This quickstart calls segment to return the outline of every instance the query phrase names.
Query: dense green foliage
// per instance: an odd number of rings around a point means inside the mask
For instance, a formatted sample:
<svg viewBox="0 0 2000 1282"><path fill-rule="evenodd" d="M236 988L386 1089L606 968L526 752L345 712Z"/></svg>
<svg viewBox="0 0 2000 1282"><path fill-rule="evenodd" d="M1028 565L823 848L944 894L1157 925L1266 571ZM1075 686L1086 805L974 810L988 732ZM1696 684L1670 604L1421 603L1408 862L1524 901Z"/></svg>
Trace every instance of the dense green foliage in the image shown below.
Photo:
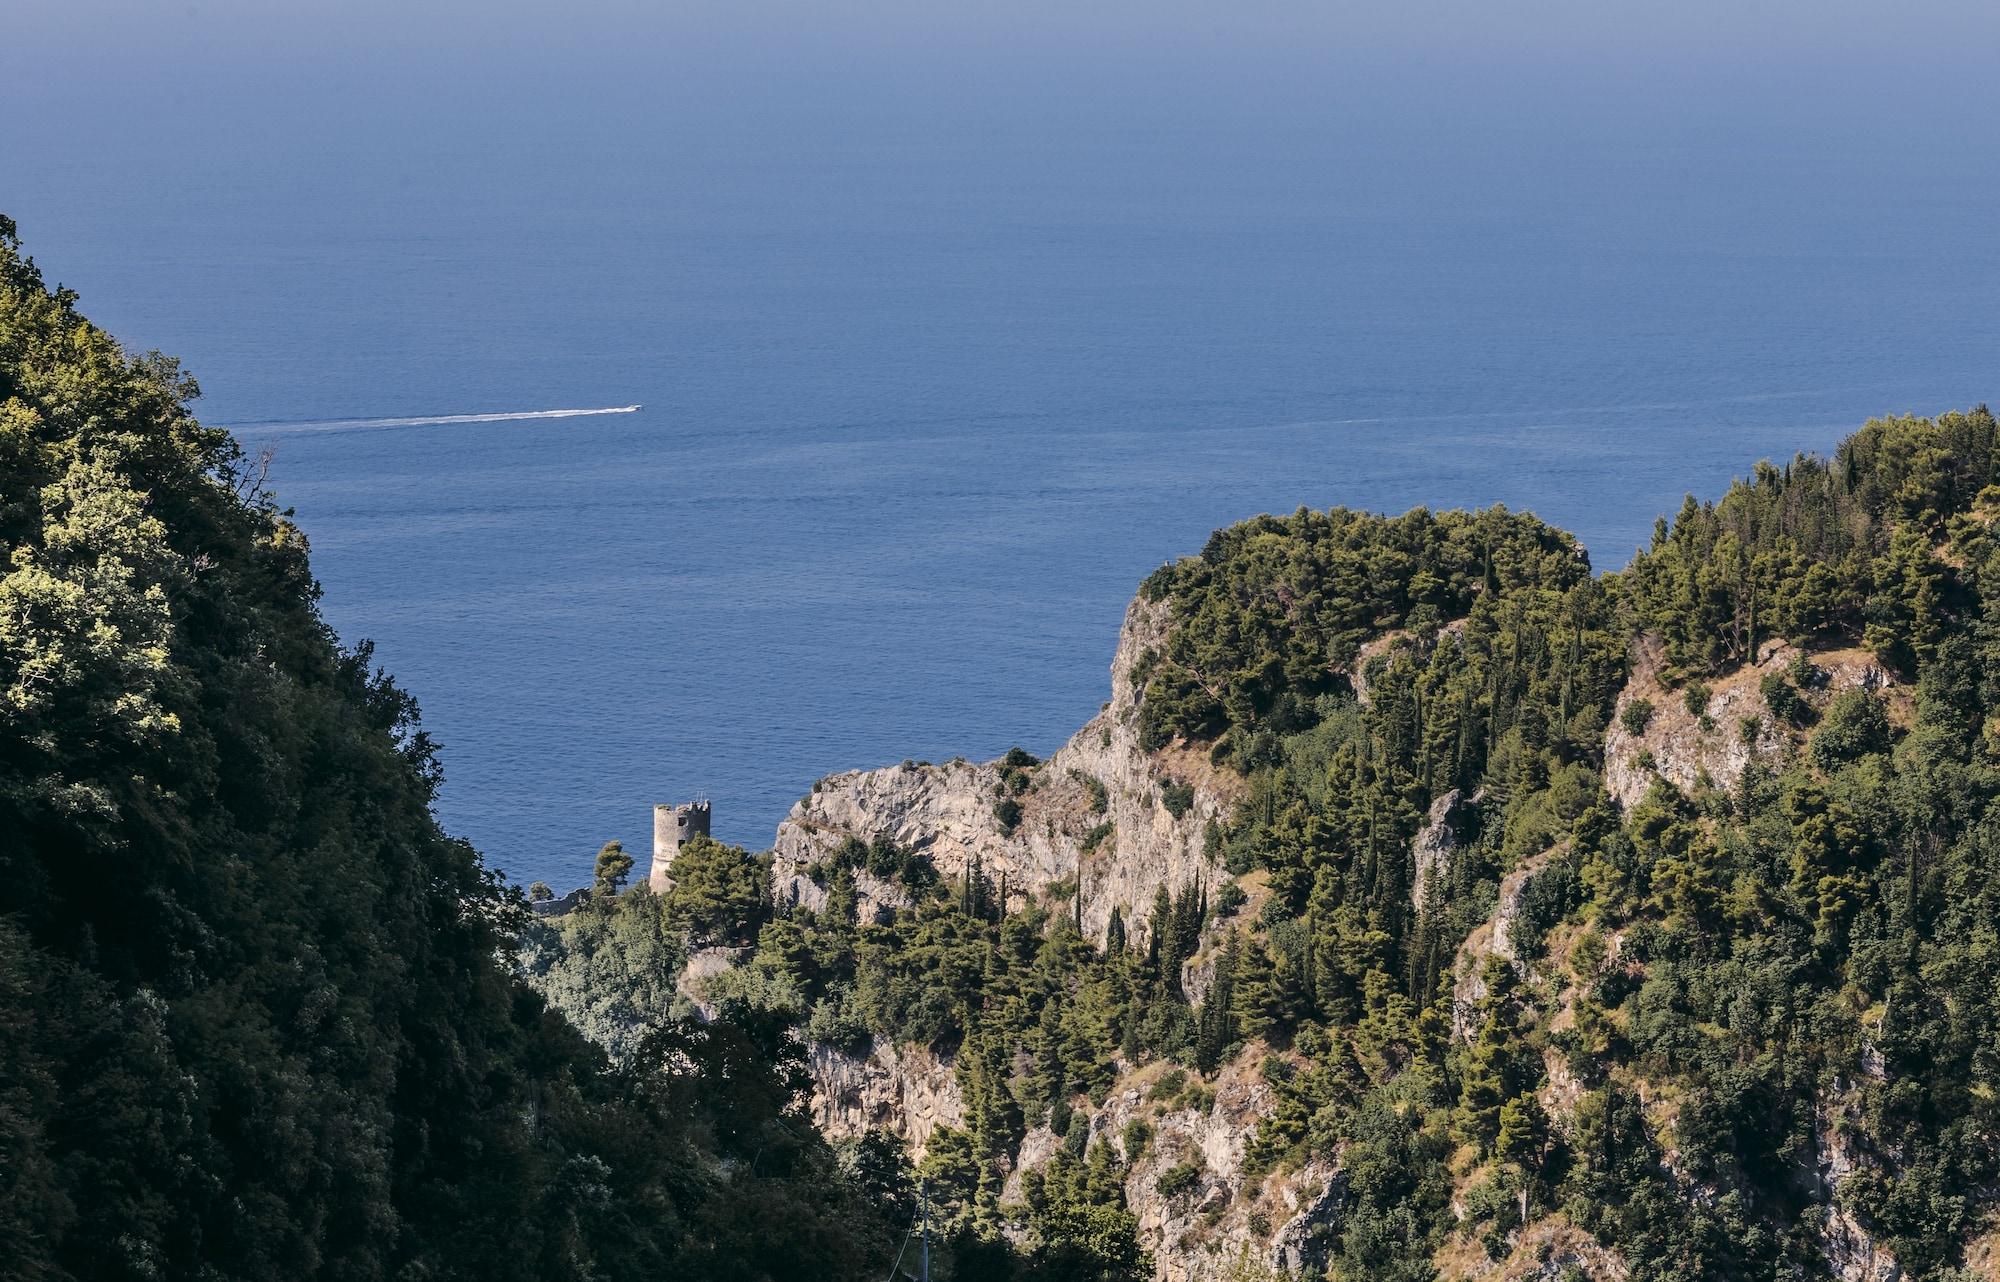
<svg viewBox="0 0 2000 1282"><path fill-rule="evenodd" d="M429 813L439 768L410 698L373 670L366 646L344 652L319 617L304 539L266 495L226 434L200 425L185 408L196 389L170 359L128 356L43 281L0 219L0 886L0 1277L28 1279L774 1279L876 1276L908 1213L870 1171L826 1147L797 1112L797 1049L779 1028L661 1021L618 1069L511 975L505 956L524 922L519 900ZM612 851L606 888L630 870Z"/></svg>
<svg viewBox="0 0 2000 1282"><path fill-rule="evenodd" d="M687 1014L675 1008L675 978L685 962L690 940L668 917L663 899L642 886L622 898L592 897L578 910L556 918L527 923L519 952L520 965L534 986L581 1031L622 1060L629 1057L662 1016Z"/></svg>
<svg viewBox="0 0 2000 1282"><path fill-rule="evenodd" d="M1504 1254L1524 1220L1561 1216L1621 1253L1637 1279L1812 1277L1826 1268L1820 1229L1835 1204L1917 1278L1960 1278L1965 1242L1988 1223L2000 1161L2000 771L2000 565L1994 419L1982 411L1869 424L1833 457L1759 469L1715 504L1690 503L1626 572L1598 578L1569 539L1525 515L1299 513L1235 526L1146 583L1173 626L1135 668L1146 747L1184 742L1243 775L1248 798L1217 843L1231 882L1185 886L1094 940L1079 936L1067 881L1046 902L1009 913L976 867L955 885L935 886L903 852L854 842L818 873L824 905L782 910L760 930L750 964L716 990L851 1049L881 1037L956 1049L968 1123L933 1142L928 1173L967 1242L1005 1225L1054 1245L1065 1232L998 1198L1020 1136L1043 1120L1068 1142L1049 1179L1111 1215L1123 1197L1117 1175L1149 1142L1137 1118L1114 1148L1079 1124L1116 1078L1156 1059L1175 1061L1151 1097L1203 1107L1203 1077L1249 1054L1277 1094L1249 1149L1255 1170L1319 1159L1340 1166L1346 1194L1324 1244L1333 1277L1429 1279L1449 1241ZM1658 718L1650 700L1617 701L1638 636L1658 638L1676 712L1768 747L1729 790L1666 784L1623 813L1604 789L1606 731L1645 736ZM1871 650L1896 687L1832 689L1812 656L1854 646ZM1452 791L1450 851L1417 897L1412 839ZM854 878L859 870L905 883L905 906L862 920ZM1724 728L1712 716L1728 683L1754 690L1765 712ZM1160 1172L1154 1191L1170 1203L1201 1186L1198 1162ZM1791 662L1737 674L1776 640L1800 646ZM1488 955L1504 878L1510 958ZM1178 814L1192 795L1168 776L1159 801ZM1207 969L1199 1001L1182 987L1187 959ZM1033 788L1011 765L1002 800Z"/></svg>
<svg viewBox="0 0 2000 1282"><path fill-rule="evenodd" d="M1252 1173L1316 1160L1339 1167L1344 1195L1320 1245L1336 1279L1428 1279L1448 1243L1503 1255L1526 1220L1560 1216L1621 1254L1636 1279L1821 1277L1829 1205L1890 1250L1912 1279L1966 1279L1965 1242L1991 1225L2000 1173L2000 510L2000 429L1987 411L1870 423L1833 456L1762 467L1714 504L1689 503L1625 572L1598 578L1570 539L1524 514L1302 512L1240 524L1146 582L1172 626L1134 670L1145 746L1195 748L1240 777L1243 805L1208 834L1218 872L1120 910L1086 939L1074 876L1032 898L975 864L952 878L891 841L850 841L814 870L811 904L774 901L767 857L701 838L679 853L671 889L628 888L633 861L613 842L575 912L540 921L430 815L439 767L408 698L321 622L303 540L223 435L190 416L194 385L165 357L130 358L43 281L0 222L0 880L0 1276L28 1278L846 1278L887 1272L922 1180L936 1202L941 1278L1127 1280L1151 1273L1126 1192L1153 1133L1142 1112L1112 1137L1088 1124L1119 1078L1143 1070L1148 1106L1207 1109L1221 1071L1262 1074L1276 1100L1248 1145ZM965 1124L935 1132L920 1173L882 1135L829 1147L802 1115L802 1038L855 1052L880 1039L953 1052ZM1683 714L1766 750L1729 787L1653 785L1624 810L1605 791L1607 730L1638 737ZM1003 831L1019 825L1047 767L1016 749L988 800ZM1642 634L1665 656L1666 702L1618 697ZM1211 1187L1199 1159L1159 1163L1151 1192L1184 1207ZM1860 646L1894 679L1837 687L1815 660ZM1106 784L1078 775L1097 856L1119 849ZM1198 796L1185 751L1156 779L1160 812L1185 817ZM1413 840L1436 813L1453 828L1419 895ZM1046 1124L1060 1148L1005 1193L1023 1136ZM699 985L700 1019L675 979L697 949L735 959ZM1727 692L1749 690L1761 712L1718 729ZM1781 640L1796 656L1743 671Z"/></svg>
<svg viewBox="0 0 2000 1282"><path fill-rule="evenodd" d="M1342 686L1339 675L1367 640L1401 627L1424 635L1467 612L1475 598L1525 586L1561 589L1587 580L1588 562L1575 542L1537 521L1497 508L1475 514L1418 510L1391 520L1338 508L1325 514L1303 509L1289 517L1262 516L1214 534L1202 555L1165 566L1144 583L1146 596L1173 600L1177 623L1164 650L1142 658L1133 678L1144 686L1142 742L1156 748L1174 735L1220 740L1239 762L1270 755L1274 736L1316 723L1315 699Z"/></svg>
<svg viewBox="0 0 2000 1282"><path fill-rule="evenodd" d="M1230 737L1267 726L1266 708L1314 708L1318 719L1247 757L1254 795L1230 840L1233 868L1262 868L1273 890L1258 969L1289 978L1284 1013L1244 1027L1303 1053L1284 1071L1284 1099L1257 1139L1263 1161L1338 1155L1355 1178L1353 1214L1338 1229L1335 1271L1344 1277L1429 1276L1428 1257L1454 1227L1440 1200L1457 1178L1497 1248L1521 1214L1561 1210L1625 1254L1638 1277L1776 1277L1819 1267L1811 1204L1834 1196L1917 1277L1947 1276L1999 1170L2000 952L1993 944L1996 760L1987 728L2000 694L2000 604L1981 595L2000 571L1983 494L1995 464L1994 422L1986 412L1871 424L1828 463L1762 469L1710 508L1691 504L1630 570L1597 584L1555 572L1486 580L1457 627L1390 647L1374 661L1365 708L1329 691L1331 664L1315 664L1251 702L1174 729ZM1724 671L1769 638L1866 647L1917 685L1907 734L1878 693L1820 691L1809 659L1761 683L1776 720L1793 735L1778 771L1752 765L1738 790L1683 796L1664 783L1622 820L1603 796L1601 746L1630 635L1658 634L1682 672ZM1287 582L1284 568L1313 562L1263 529L1261 536L1222 541L1160 579L1180 618L1211 619L1232 600L1239 620L1223 639L1206 637L1208 671L1274 671L1258 648L1310 592ZM1492 907L1500 875L1525 870L1513 941L1533 970L1489 962L1469 1008L1449 984L1452 953ZM1409 841L1429 801L1449 786L1475 793L1471 832L1422 904L1410 903ZM1554 1059L1585 1089L1572 1117L1552 1128L1538 1094ZM1860 1169L1831 1190L1803 1177L1838 1142ZM1378 1198L1359 1177L1381 1151L1395 1157ZM1687 711L1706 714L1710 688L1688 682ZM1643 733L1651 707L1634 707L1624 728Z"/></svg>
<svg viewBox="0 0 2000 1282"><path fill-rule="evenodd" d="M1841 445L1831 460L1801 456L1783 469L1765 462L1715 504L1686 503L1672 525L1659 521L1652 545L1619 577L1637 624L1663 638L1674 661L1694 673L1743 660L1763 637L1860 639L1897 670L1913 676L1972 598L1979 568L1948 565L1934 550L1953 534L1984 525L1981 492L1994 482L2000 432L1992 415L1983 408L1970 413L1873 421Z"/></svg>

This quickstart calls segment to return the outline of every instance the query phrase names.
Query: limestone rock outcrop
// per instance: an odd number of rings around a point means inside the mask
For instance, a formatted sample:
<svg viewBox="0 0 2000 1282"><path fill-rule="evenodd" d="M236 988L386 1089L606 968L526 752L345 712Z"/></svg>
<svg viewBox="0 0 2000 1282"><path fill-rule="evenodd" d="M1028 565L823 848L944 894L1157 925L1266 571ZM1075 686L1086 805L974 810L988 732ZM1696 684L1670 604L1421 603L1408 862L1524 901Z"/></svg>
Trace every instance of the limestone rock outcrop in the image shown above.
<svg viewBox="0 0 2000 1282"><path fill-rule="evenodd" d="M1155 1257L1157 1282L1217 1282L1243 1275L1242 1268L1310 1276L1324 1265L1329 1231L1336 1224L1345 1191L1338 1168L1319 1161L1253 1179L1245 1176L1247 1144L1273 1103L1272 1089L1259 1073L1261 1046L1239 1056L1202 1089L1166 1091L1161 1084L1173 1070L1159 1063L1126 1075L1096 1110L1078 1114L1071 1126L1087 1126L1090 1143L1109 1143L1127 1160L1126 1201ZM851 1138L879 1128L897 1135L919 1161L938 1127L964 1125L964 1102L949 1055L876 1041L864 1059L824 1045L812 1047L808 1063L813 1085L809 1104L815 1123L832 1140ZM1002 1198L1019 1198L1022 1175L1047 1163L1065 1143L1044 1124L1029 1128L1014 1156ZM1188 1166L1197 1172L1186 1188L1160 1190L1162 1176Z"/></svg>
<svg viewBox="0 0 2000 1282"><path fill-rule="evenodd" d="M1758 661L1708 681L1709 698L1700 714L1688 709L1685 685L1668 685L1664 650L1657 638L1646 636L1634 643L1629 681L1619 696L1605 742L1605 783L1608 791L1627 811L1641 800L1658 777L1689 793L1706 784L1727 790L1736 786L1752 759L1776 769L1794 745L1782 720L1775 716L1759 690L1765 676L1786 671L1799 651L1789 644L1772 643L1762 648ZM1893 676L1865 649L1808 652L1818 676L1811 689L1802 693L1809 704L1822 705L1840 691L1852 688L1887 691L1896 686ZM1637 735L1627 727L1628 711L1641 702L1652 709ZM1746 734L1745 725L1753 718L1759 723L1754 737Z"/></svg>
<svg viewBox="0 0 2000 1282"><path fill-rule="evenodd" d="M1221 1069L1206 1091L1157 1099L1164 1065L1125 1078L1090 1119L1092 1138L1112 1141L1129 1163L1125 1181L1127 1205L1139 1221L1140 1236L1155 1253L1158 1282L1215 1282L1243 1275L1245 1269L1309 1274L1324 1263L1325 1240L1338 1215L1343 1191L1337 1169L1319 1162L1253 1179L1244 1174L1248 1141L1273 1103L1272 1089L1256 1069L1262 1055L1254 1049ZM1152 1132L1139 1153L1127 1152L1128 1126L1137 1118ZM1163 1175L1192 1167L1196 1176L1185 1188L1160 1190Z"/></svg>
<svg viewBox="0 0 2000 1282"><path fill-rule="evenodd" d="M1164 885L1171 893L1199 877L1213 884L1220 872L1208 838L1210 826L1223 824L1241 793L1241 779L1212 765L1204 752L1173 745L1149 754L1138 746L1138 704L1130 673L1143 654L1163 641L1168 623L1167 604L1138 599L1129 607L1111 667L1111 700L1067 744L1031 772L1032 787L1015 798L1021 814L1009 832L994 811L1005 772L1001 763L912 763L829 776L796 805L779 827L774 849L774 886L778 900L815 906L825 894L810 872L851 836L865 842L883 838L924 855L947 881L960 877L975 858L989 879L1005 879L1011 896L1037 896L1057 883L1075 877L1085 932L1100 938L1115 907L1138 939L1156 890ZM858 884L865 911L898 904L894 886Z"/></svg>
<svg viewBox="0 0 2000 1282"><path fill-rule="evenodd" d="M964 1121L964 1098L955 1074L955 1059L920 1046L892 1044L877 1039L864 1059L820 1043L811 1047L807 1066L813 1084L809 1104L815 1123L830 1139L854 1138L873 1130L886 1130L899 1137L915 1162L922 1159L934 1130L941 1126L961 1126Z"/></svg>
<svg viewBox="0 0 2000 1282"><path fill-rule="evenodd" d="M1458 846L1468 806L1478 799L1464 799L1459 789L1452 788L1432 801L1425 827L1418 832L1411 844L1414 873L1411 894L1412 908L1422 909L1431 881L1449 873L1451 856Z"/></svg>
<svg viewBox="0 0 2000 1282"><path fill-rule="evenodd" d="M1453 1034L1468 1039L1474 1032L1472 1021L1479 1004L1487 995L1485 970L1488 959L1496 958L1522 971L1520 954L1512 935L1529 883L1567 848L1567 840L1528 859L1501 879L1494 915L1474 929L1461 945L1454 966Z"/></svg>
<svg viewBox="0 0 2000 1282"><path fill-rule="evenodd" d="M1900 1282L1905 1272L1889 1252L1841 1201L1841 1184L1858 1171L1881 1168L1884 1164L1857 1143L1852 1125L1859 1120L1848 1101L1832 1094L1824 1103L1814 1129L1815 1165L1805 1182L1817 1205L1815 1232L1832 1275L1842 1282Z"/></svg>

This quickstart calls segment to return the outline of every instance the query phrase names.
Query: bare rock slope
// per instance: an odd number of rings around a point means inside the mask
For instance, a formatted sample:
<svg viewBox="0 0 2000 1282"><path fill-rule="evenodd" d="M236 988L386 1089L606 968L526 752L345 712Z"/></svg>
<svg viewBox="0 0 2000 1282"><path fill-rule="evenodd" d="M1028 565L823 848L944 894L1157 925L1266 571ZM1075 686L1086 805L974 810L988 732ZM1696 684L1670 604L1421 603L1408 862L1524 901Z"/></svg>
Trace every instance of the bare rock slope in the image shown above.
<svg viewBox="0 0 2000 1282"><path fill-rule="evenodd" d="M1032 772L1032 786L1016 798L1020 818L1009 831L996 813L997 789L1004 789L1002 763L913 763L829 776L800 801L779 827L774 848L774 885L777 898L816 906L824 892L810 871L850 837L866 842L883 838L924 855L947 881L960 877L976 858L989 879L1005 879L1011 895L1035 896L1074 876L1081 898L1084 931L1100 937L1115 906L1136 927L1161 885L1171 892L1199 877L1213 883L1221 873L1207 842L1209 826L1223 823L1240 795L1241 780L1212 766L1202 753L1168 748L1154 754L1141 751L1132 670L1142 654L1165 638L1168 606L1140 598L1129 607L1111 668L1111 699L1068 743ZM894 888L862 882L863 909L896 905Z"/></svg>
<svg viewBox="0 0 2000 1282"><path fill-rule="evenodd" d="M1688 793L1707 785L1727 790L1736 786L1750 761L1777 768L1794 745L1783 720L1774 714L1759 689L1765 677L1786 672L1799 653L1794 646L1777 642L1764 647L1758 661L1707 683L1708 699L1699 713L1689 707L1686 685L1669 685L1662 648L1654 637L1642 637L1634 643L1629 681L1620 696L1605 742L1605 785L1625 810L1640 802L1657 777ZM1857 649L1810 652L1807 657L1817 674L1804 699L1818 706L1845 689L1892 690L1894 679L1868 651ZM1651 708L1637 734L1628 725L1630 710ZM1891 698L1892 714L1901 700Z"/></svg>
<svg viewBox="0 0 2000 1282"><path fill-rule="evenodd" d="M848 840L885 840L925 857L948 882L976 863L1015 901L1077 893L1085 931L1100 937L1115 909L1139 938L1156 891L1225 878L1213 839L1242 795L1243 781L1182 746L1142 751L1133 669L1167 635L1168 607L1142 598L1129 607L1111 668L1111 699L1016 792L1006 763L914 763L830 776L796 805L780 826L773 855L777 898L818 907L826 893L814 870ZM1129 1069L1085 1119L1092 1139L1112 1143L1126 1160L1126 1197L1161 1282L1218 1282L1232 1277L1318 1276L1345 1195L1340 1166L1318 1162L1259 1176L1246 1173L1246 1143L1272 1105L1272 1089L1257 1070L1268 1049L1257 1044L1204 1084L1182 1083L1164 1063ZM1686 791L1735 786L1752 760L1776 767L1809 738L1773 714L1760 688L1766 676L1792 668L1795 650L1770 645L1754 663L1713 681L1699 713L1669 678L1657 642L1641 638L1605 744L1606 788L1627 809L1661 778ZM964 1124L964 1102L949 1056L877 1042L864 1057L818 1046L810 1059L815 1120L833 1138L886 1127L920 1156L938 1127ZM1455 1236L1437 1258L1440 1277L1493 1280L1575 1278L1624 1282L1626 1264L1556 1212L1522 1227L1504 1258ZM1562 981L1525 964L1510 936L1529 884L1565 850L1560 842L1505 874L1494 912L1461 943L1455 963L1454 1034L1467 1038L1492 960L1510 965L1525 982ZM1418 908L1434 880L1446 876L1484 796L1451 791L1436 798L1411 847ZM1818 1232L1834 1273L1848 1282L1891 1282L1900 1275L1885 1251L1830 1203ZM1815 677L1802 698L1816 710L1845 688L1885 690L1895 718L1907 713L1889 675L1863 650L1808 655ZM1542 1096L1554 1126L1568 1128L1582 1088L1554 1056ZM1048 1161L1063 1143L1043 1126L1029 1131L1013 1160L1006 1193L1018 1197L1022 1175ZM857 871L856 884L864 914L903 907L899 886ZM1831 1142L1825 1164L1835 1180L1852 1162ZM1020 807L1015 823L1004 824L995 804L1007 796ZM1188 963L1190 992L1199 996L1203 952ZM1365 699L1366 654L1354 665L1357 694ZM1624 716L1640 700L1652 706L1649 718ZM1408 640L1394 635L1372 645L1373 653Z"/></svg>
<svg viewBox="0 0 2000 1282"><path fill-rule="evenodd" d="M1133 666L1166 636L1168 606L1140 598L1128 610L1111 667L1111 699L1057 753L1034 769L1011 832L994 812L1008 772L1002 763L914 763L829 776L797 804L780 826L774 849L774 892L779 899L817 906L826 893L813 871L848 839L888 841L926 857L946 881L960 877L974 861L1016 901L1075 886L1085 931L1101 937L1115 908L1140 938L1156 891L1174 892L1198 878L1213 885L1225 876L1209 836L1241 798L1241 780L1212 766L1204 754L1173 746L1151 753L1141 750ZM1316 1272L1326 1228L1338 1209L1342 1187L1336 1169L1319 1164L1254 1178L1245 1175L1245 1147L1271 1102L1271 1086L1255 1071L1263 1050L1256 1047L1223 1069L1208 1089L1162 1089L1168 1067L1156 1064L1125 1075L1087 1119L1091 1136L1112 1143L1129 1161L1125 1190L1162 1282L1202 1282L1234 1276ZM938 1125L962 1125L964 1103L949 1060L923 1049L875 1043L865 1058L818 1046L811 1057L814 1120L833 1138L887 1127L920 1156ZM1061 1142L1043 1127L1025 1136L1009 1184L1052 1157ZM863 913L902 906L898 887L862 874L856 878ZM1162 1194L1160 1176L1189 1166L1196 1177ZM1147 1133L1142 1149L1124 1154L1130 1134Z"/></svg>

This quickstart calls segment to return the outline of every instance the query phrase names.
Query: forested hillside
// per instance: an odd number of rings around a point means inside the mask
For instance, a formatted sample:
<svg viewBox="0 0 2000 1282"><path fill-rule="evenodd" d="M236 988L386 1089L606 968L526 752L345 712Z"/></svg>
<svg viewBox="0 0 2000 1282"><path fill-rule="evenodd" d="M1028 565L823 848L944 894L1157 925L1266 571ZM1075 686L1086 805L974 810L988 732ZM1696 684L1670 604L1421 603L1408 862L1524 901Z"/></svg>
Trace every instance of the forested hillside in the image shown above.
<svg viewBox="0 0 2000 1282"><path fill-rule="evenodd" d="M0 218L0 1080L0 1277L26 1279L764 1279L880 1276L911 1213L900 1167L870 1147L834 1152L797 1109L797 1047L772 1025L654 1021L650 1038L618 1068L516 980L507 959L525 912L465 844L441 833L429 810L439 770L410 698L373 669L366 645L344 650L319 617L305 543L225 433L201 426L187 408L196 388L170 358L128 355L45 282Z"/></svg>
<svg viewBox="0 0 2000 1282"><path fill-rule="evenodd" d="M940 1279L1810 1279L1963 1281L1996 1275L2000 1151L2000 428L1986 411L1870 423L1828 458L1762 466L1713 505L1690 501L1626 570L1597 576L1575 541L1526 514L1310 512L1245 521L1147 579L1121 638L1111 700L1061 752L840 775L813 786L767 853L694 840L656 896L613 846L577 910L541 920L430 813L440 771L411 699L321 621L304 538L227 435L193 417L194 384L170 358L129 355L47 284L0 219L0 1277L30 1279L766 1279L886 1277L923 1187L932 1200Z"/></svg>
<svg viewBox="0 0 2000 1282"><path fill-rule="evenodd" d="M823 1120L850 1129L856 1088L915 1147L973 1277L979 1243L1011 1240L1068 1256L1076 1277L1166 1276L1482 1277L1967 1279L1994 1275L1993 1213L2000 1163L2000 567L2000 430L1985 411L1870 423L1828 458L1762 466L1713 505L1691 500L1625 571L1599 577L1562 533L1505 510L1379 518L1340 510L1251 519L1147 580L1134 614L1165 610L1162 636L1128 627L1128 685L1058 761L1128 721L1153 782L1131 831L1103 781L1018 753L980 773L919 765L826 782L845 810L809 797L789 822L828 852L739 920L702 916L687 897L608 893L540 935L536 979L607 1039L629 1039L659 1010L757 1011L795 1022L814 1042ZM1134 904L1114 896L1199 794L1237 798L1202 843L1209 870ZM990 832L973 837L912 822L960 778L991 788ZM604 1007L667 956L705 958L667 1001ZM765 886L769 860L737 850L726 859L744 885ZM651 955L610 946L642 920L665 942ZM896 1110L920 1094L943 1119L918 1126Z"/></svg>

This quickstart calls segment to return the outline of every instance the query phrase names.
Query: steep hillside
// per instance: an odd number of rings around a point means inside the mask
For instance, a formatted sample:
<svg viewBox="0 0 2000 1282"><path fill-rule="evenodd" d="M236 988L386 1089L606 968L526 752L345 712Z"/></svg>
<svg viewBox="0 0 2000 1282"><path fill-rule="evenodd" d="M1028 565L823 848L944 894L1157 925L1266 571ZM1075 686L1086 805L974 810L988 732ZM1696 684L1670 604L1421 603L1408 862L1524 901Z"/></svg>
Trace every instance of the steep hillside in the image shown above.
<svg viewBox="0 0 2000 1282"><path fill-rule="evenodd" d="M824 779L783 824L770 857L732 856L772 888L756 923L705 922L678 894L600 900L595 932L644 910L708 961L681 979L679 1006L778 1013L813 1039L814 1111L830 1134L888 1131L919 1158L966 1260L983 1240L1062 1246L1091 1210L1098 1246L1129 1233L1159 1278L1970 1278L1990 1269L1999 1160L2000 661L1995 420L1983 411L1870 423L1830 458L1762 466L1715 504L1689 503L1627 570L1600 578L1560 532L1504 510L1378 518L1338 510L1246 521L1150 578L1126 618L1106 707L1050 761L918 764ZM1069 1276L1131 1276L1136 1255L1120 1247Z"/></svg>
<svg viewBox="0 0 2000 1282"><path fill-rule="evenodd" d="M1101 938L1115 911L1126 921L1138 920L1160 890L1219 880L1222 830L1243 794L1242 777L1213 765L1204 752L1142 750L1137 667L1168 635L1166 603L1138 600L1129 608L1111 668L1111 699L1045 764L1019 753L992 763L917 764L833 776L819 781L779 827L773 852L777 898L818 911L826 899L822 871L846 841L884 841L924 859L944 882L960 882L975 866L1013 906L1047 899L1052 889L1070 898L1084 934ZM908 906L908 897L863 868L855 876L863 913Z"/></svg>
<svg viewBox="0 0 2000 1282"><path fill-rule="evenodd" d="M802 1063L774 1028L654 1020L653 1037L618 1069L512 976L505 956L526 915L465 844L440 832L429 809L440 771L411 699L371 666L367 646L343 650L320 619L304 541L225 433L201 426L187 408L197 389L169 358L128 356L20 254L12 223L0 217L0 1202L0 1278L52 1280L781 1278L878 1276L912 1207L896 1164L827 1148L793 1104Z"/></svg>

